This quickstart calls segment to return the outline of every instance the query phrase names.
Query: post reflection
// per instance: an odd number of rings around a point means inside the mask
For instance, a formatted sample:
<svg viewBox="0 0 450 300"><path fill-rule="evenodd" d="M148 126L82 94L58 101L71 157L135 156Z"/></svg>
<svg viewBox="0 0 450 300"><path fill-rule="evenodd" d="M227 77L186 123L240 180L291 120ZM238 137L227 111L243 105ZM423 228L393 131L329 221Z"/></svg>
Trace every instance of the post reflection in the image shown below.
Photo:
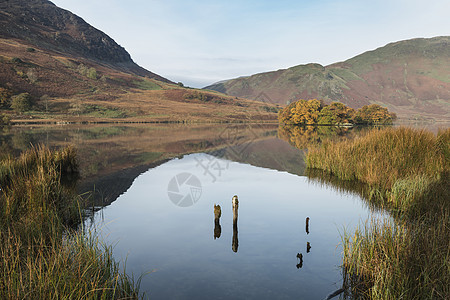
<svg viewBox="0 0 450 300"><path fill-rule="evenodd" d="M309 234L309 222L310 218L308 216L306 219L306 233Z"/></svg>
<svg viewBox="0 0 450 300"><path fill-rule="evenodd" d="M233 231L232 244L232 248L233 252L237 253L239 244L238 237L238 230L237 223L233 222Z"/></svg>
<svg viewBox="0 0 450 300"><path fill-rule="evenodd" d="M303 255L301 253L297 253L297 256L298 262L296 266L297 268L298 269L302 268L303 264Z"/></svg>
<svg viewBox="0 0 450 300"><path fill-rule="evenodd" d="M238 218L238 209L239 203L237 195L234 195L232 199L233 219L233 231L232 244L232 248L233 252L237 253L238 249L239 242L238 239L238 228L237 224Z"/></svg>

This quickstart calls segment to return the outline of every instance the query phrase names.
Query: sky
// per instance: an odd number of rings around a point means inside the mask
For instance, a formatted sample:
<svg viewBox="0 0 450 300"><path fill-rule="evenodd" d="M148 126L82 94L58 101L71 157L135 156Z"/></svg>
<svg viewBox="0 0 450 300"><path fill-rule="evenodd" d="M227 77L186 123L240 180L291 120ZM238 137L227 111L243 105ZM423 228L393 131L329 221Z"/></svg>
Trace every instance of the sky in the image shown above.
<svg viewBox="0 0 450 300"><path fill-rule="evenodd" d="M326 65L345 60L367 51L381 47L391 42L414 38L450 35L450 0L272 0L126 0L50 0L55 4L74 13L96 28L106 33L129 52L136 63L149 70L175 82L181 82L190 87L203 87L218 81L296 66L300 64L315 63Z"/></svg>

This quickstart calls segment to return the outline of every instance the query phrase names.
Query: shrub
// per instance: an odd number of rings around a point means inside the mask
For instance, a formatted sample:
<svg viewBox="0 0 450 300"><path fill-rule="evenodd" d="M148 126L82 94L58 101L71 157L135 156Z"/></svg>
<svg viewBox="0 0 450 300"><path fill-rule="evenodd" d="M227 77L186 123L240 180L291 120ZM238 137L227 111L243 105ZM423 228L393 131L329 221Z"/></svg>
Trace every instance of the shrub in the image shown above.
<svg viewBox="0 0 450 300"><path fill-rule="evenodd" d="M18 95L16 95L11 97L11 108L15 111L21 113L28 111L31 107L31 96L27 93L22 93Z"/></svg>
<svg viewBox="0 0 450 300"><path fill-rule="evenodd" d="M95 68L92 67L88 69L87 72L86 76L91 79L95 79L96 81L97 77L97 72Z"/></svg>
<svg viewBox="0 0 450 300"><path fill-rule="evenodd" d="M91 79L95 79L95 81L98 77L98 75L96 69L92 67L90 68L83 64L79 64L77 68L78 73Z"/></svg>

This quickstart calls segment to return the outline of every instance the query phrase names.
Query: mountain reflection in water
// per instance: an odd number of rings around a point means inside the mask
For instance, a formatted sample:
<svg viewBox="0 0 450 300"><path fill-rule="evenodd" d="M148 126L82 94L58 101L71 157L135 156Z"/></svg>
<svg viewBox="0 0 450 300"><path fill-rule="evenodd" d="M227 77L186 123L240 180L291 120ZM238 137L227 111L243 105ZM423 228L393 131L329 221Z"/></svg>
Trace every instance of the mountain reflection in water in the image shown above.
<svg viewBox="0 0 450 300"><path fill-rule="evenodd" d="M305 177L304 152L293 146L304 146L302 141L319 142L325 134L317 135L317 129L294 129L294 139L284 129L271 125L143 125L139 126L81 126L12 128L1 135L1 148L11 152L18 152L32 143L42 143L54 148L73 143L78 150L82 180L78 187L79 193L89 193L91 219L86 221L100 228L106 242L115 244L114 255L118 261L127 259L127 271L136 275L149 271L156 271L143 278L141 289L157 299L209 299L219 295L226 299L271 299L278 298L321 299L341 286L339 241L339 230L343 226L353 226L369 215L369 208L361 203L359 193L343 193L316 180ZM201 182L201 198L191 207L178 207L168 199L168 182L183 171L195 175ZM232 195L239 195L239 217L233 222ZM211 227L211 210L216 205L221 207L221 214ZM344 134L345 138L353 134L350 129Z"/></svg>

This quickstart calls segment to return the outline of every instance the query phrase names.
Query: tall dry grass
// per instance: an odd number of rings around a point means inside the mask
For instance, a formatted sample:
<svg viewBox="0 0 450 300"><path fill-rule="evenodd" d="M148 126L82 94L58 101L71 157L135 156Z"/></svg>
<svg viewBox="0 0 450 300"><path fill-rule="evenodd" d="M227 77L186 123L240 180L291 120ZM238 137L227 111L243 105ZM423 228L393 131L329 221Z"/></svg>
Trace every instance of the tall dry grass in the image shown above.
<svg viewBox="0 0 450 300"><path fill-rule="evenodd" d="M0 162L0 299L95 299L138 298L138 290L139 280L135 282L121 271L112 257L112 248L103 244L95 235L75 229L81 220L78 198L70 187L64 186L63 178L77 173L76 153L74 149L69 147L58 151L52 151L47 148L39 146L26 151L18 158L8 157Z"/></svg>
<svg viewBox="0 0 450 300"><path fill-rule="evenodd" d="M337 142L325 142L321 145L310 148L307 157L308 168L322 170L328 174L332 174L347 182L357 181L367 184L362 193L371 202L376 202L389 211L392 217L389 221L372 220L352 233L345 232L342 237L344 253L343 262L344 278L354 298L373 299L450 299L450 194L449 185L450 139L450 129L442 130L436 135L428 131L405 128L386 128L379 130L374 130L356 139Z"/></svg>

